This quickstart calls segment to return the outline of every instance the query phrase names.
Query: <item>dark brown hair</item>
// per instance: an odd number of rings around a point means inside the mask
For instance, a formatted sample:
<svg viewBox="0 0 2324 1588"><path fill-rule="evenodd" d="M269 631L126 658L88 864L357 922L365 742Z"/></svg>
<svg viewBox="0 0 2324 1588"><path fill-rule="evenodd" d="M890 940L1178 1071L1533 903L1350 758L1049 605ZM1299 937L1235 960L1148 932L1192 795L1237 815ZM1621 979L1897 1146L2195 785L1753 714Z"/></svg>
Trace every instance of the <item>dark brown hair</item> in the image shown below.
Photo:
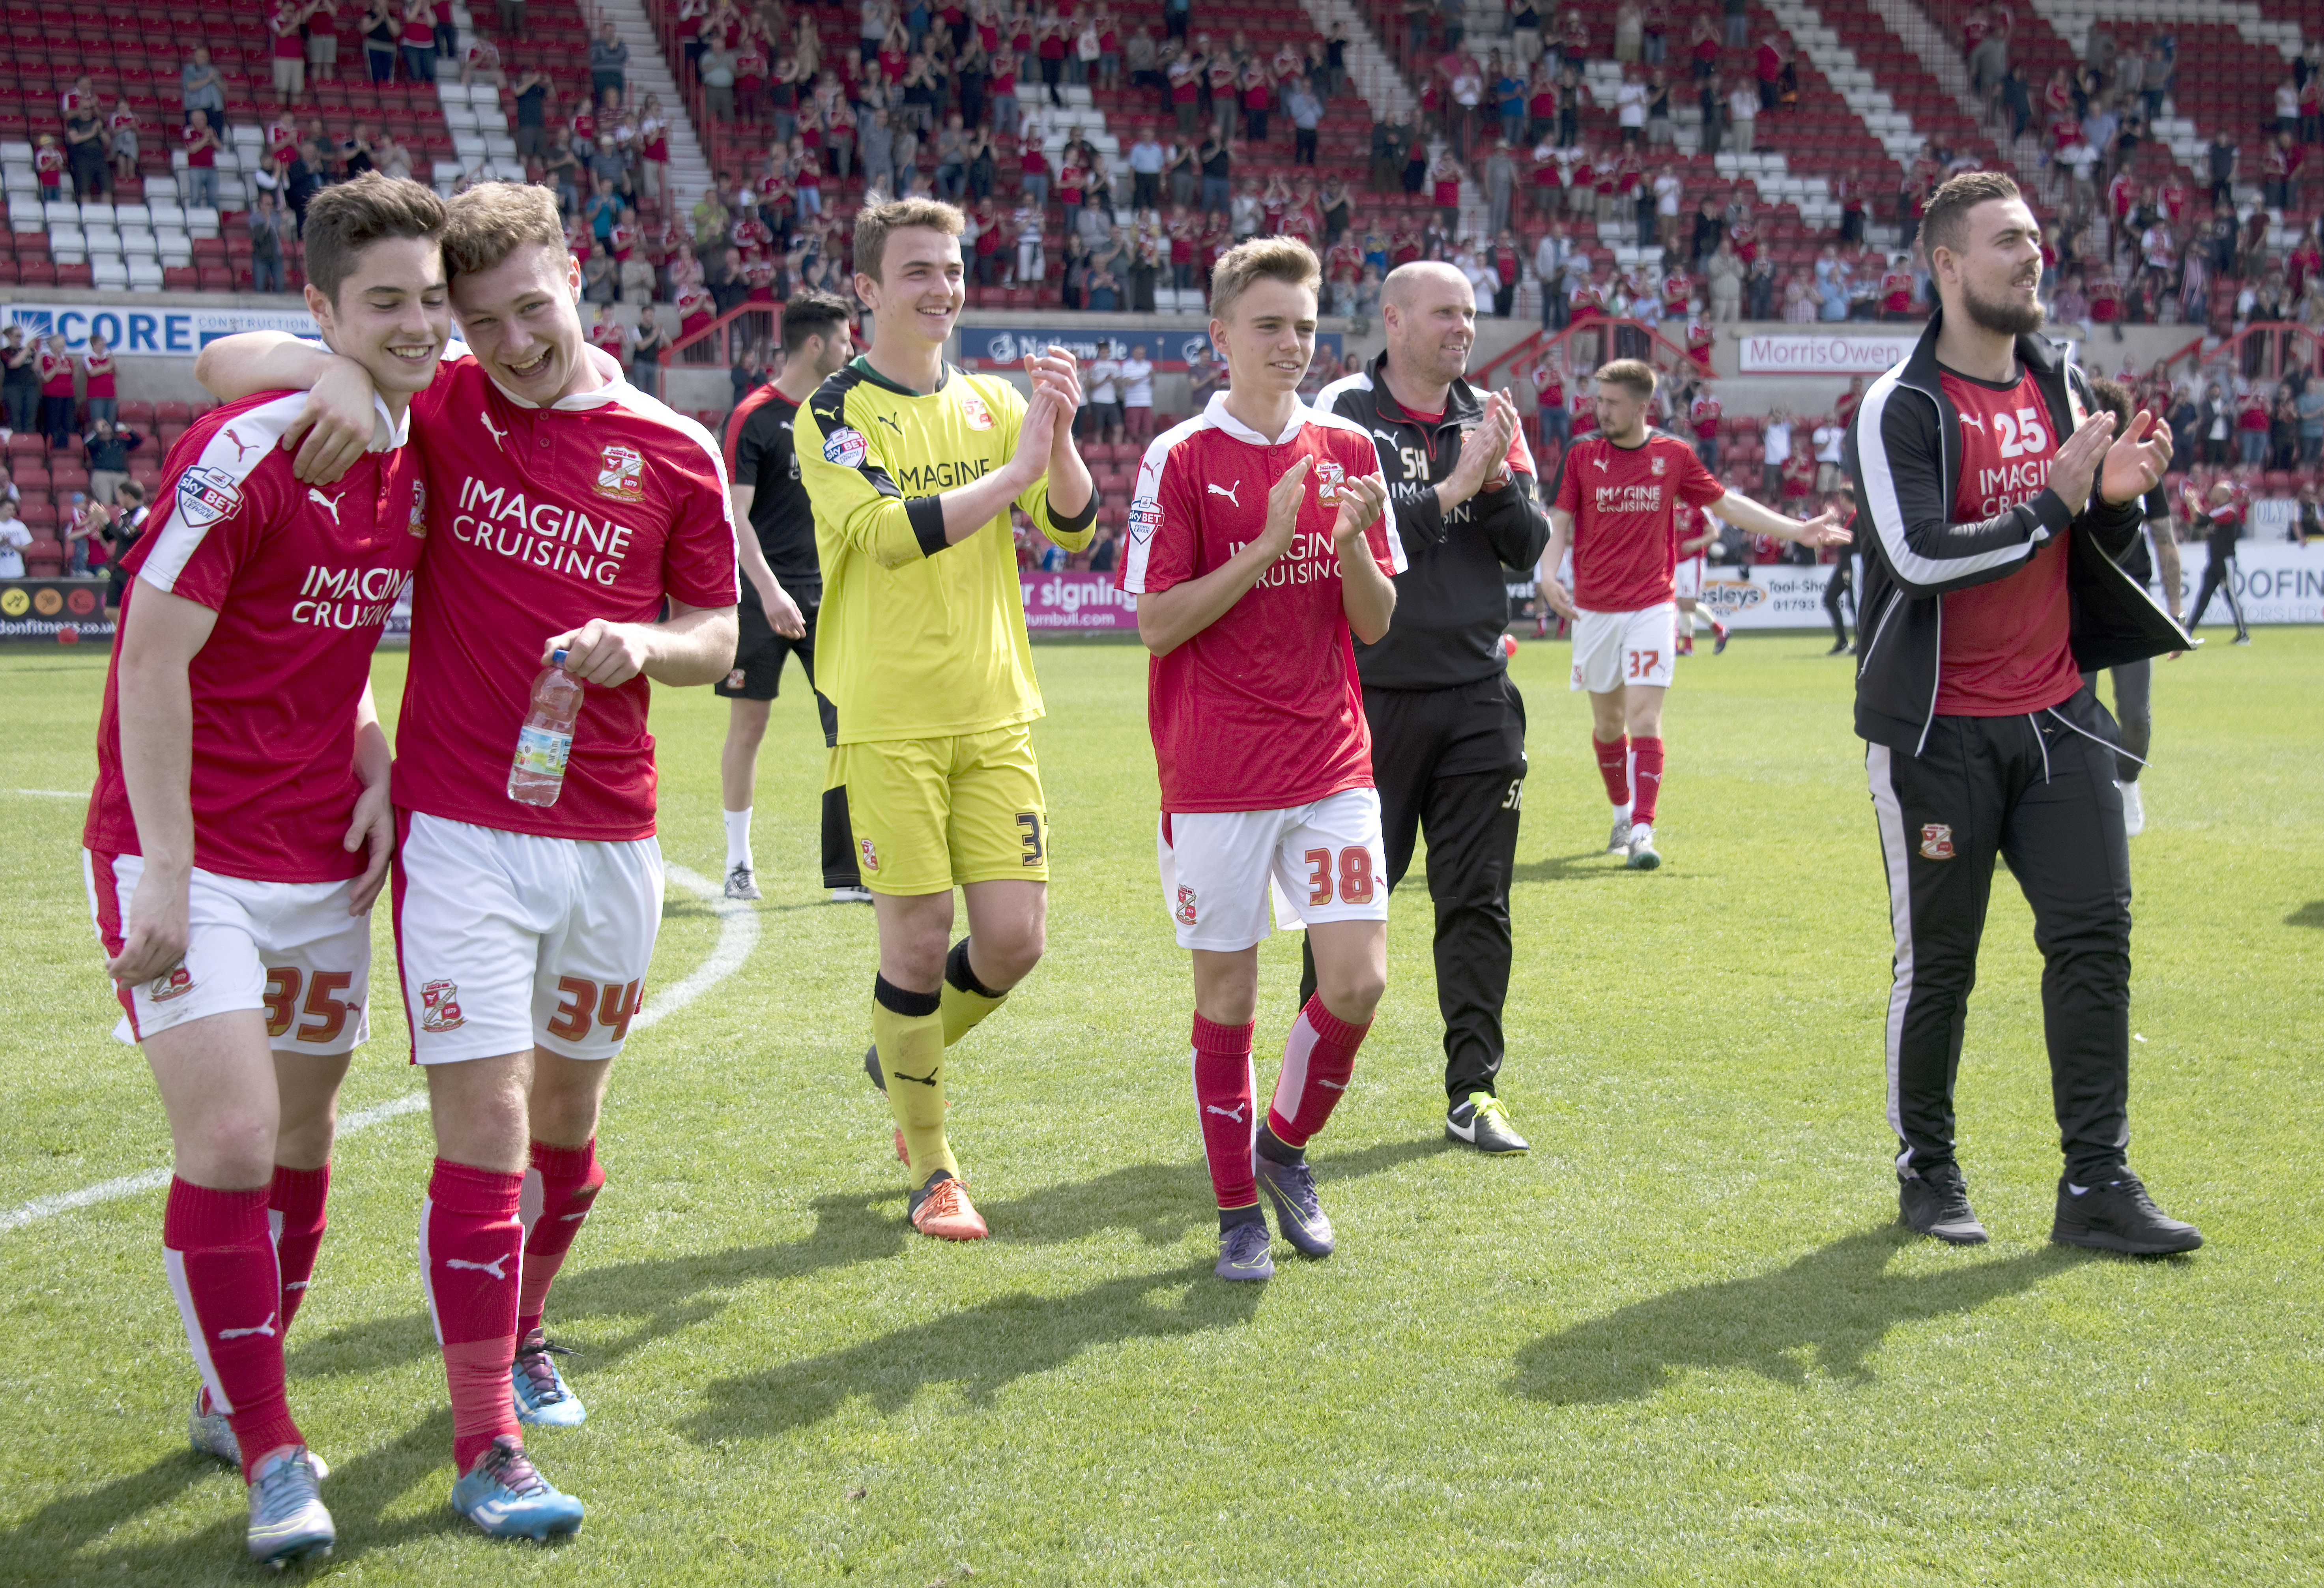
<svg viewBox="0 0 2324 1588"><path fill-rule="evenodd" d="M1643 400L1651 398L1656 389L1657 376L1654 369L1645 362L1634 359L1617 359L1605 365L1595 372L1595 379L1601 384L1612 384L1624 387L1633 392Z"/></svg>
<svg viewBox="0 0 2324 1588"><path fill-rule="evenodd" d="M852 317L845 302L828 293L809 290L795 291L785 306L780 323L782 346L786 355L796 355L810 337L831 335L834 327L847 323Z"/></svg>
<svg viewBox="0 0 2324 1588"><path fill-rule="evenodd" d="M1967 217L1969 209L1987 202L2022 198L2021 189L2012 178L1998 171L1969 171L1950 179L1938 188L1926 210L1922 223L1922 237L1930 256L1940 246L1960 253L1968 245Z"/></svg>
<svg viewBox="0 0 2324 1588"><path fill-rule="evenodd" d="M301 232L307 279L336 307L341 286L355 271L360 252L376 242L398 238L442 239L446 226L446 207L432 189L410 180L392 179L373 171L352 180L323 188L309 202Z"/></svg>

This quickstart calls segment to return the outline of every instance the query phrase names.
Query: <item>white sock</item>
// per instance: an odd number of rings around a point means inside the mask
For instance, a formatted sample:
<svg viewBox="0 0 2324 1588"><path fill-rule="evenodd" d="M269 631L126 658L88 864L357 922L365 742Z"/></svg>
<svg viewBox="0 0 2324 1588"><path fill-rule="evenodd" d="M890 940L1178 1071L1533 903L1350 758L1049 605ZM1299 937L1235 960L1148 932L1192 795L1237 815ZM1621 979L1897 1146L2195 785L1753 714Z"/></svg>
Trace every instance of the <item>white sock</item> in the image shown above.
<svg viewBox="0 0 2324 1588"><path fill-rule="evenodd" d="M726 810L722 812L724 826L726 846L725 868L731 872L737 865L753 870L750 835L752 810L746 808L740 811Z"/></svg>

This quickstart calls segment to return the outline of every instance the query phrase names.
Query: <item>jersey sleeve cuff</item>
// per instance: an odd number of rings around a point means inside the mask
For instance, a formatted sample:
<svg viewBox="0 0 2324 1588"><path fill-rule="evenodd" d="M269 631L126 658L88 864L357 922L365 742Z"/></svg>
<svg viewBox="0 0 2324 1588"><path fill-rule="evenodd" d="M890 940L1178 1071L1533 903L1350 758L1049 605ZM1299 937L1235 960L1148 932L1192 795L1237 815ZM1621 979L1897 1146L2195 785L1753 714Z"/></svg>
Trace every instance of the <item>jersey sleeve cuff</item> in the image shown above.
<svg viewBox="0 0 2324 1588"><path fill-rule="evenodd" d="M908 521L921 553L931 558L947 547L944 512L940 498L933 495L908 499L905 503Z"/></svg>
<svg viewBox="0 0 2324 1588"><path fill-rule="evenodd" d="M1100 499L1100 492L1093 485L1089 498L1081 512L1063 517L1057 512L1052 500L1044 503L1044 510L1052 529L1058 533L1068 534L1077 533L1086 529L1093 522Z"/></svg>

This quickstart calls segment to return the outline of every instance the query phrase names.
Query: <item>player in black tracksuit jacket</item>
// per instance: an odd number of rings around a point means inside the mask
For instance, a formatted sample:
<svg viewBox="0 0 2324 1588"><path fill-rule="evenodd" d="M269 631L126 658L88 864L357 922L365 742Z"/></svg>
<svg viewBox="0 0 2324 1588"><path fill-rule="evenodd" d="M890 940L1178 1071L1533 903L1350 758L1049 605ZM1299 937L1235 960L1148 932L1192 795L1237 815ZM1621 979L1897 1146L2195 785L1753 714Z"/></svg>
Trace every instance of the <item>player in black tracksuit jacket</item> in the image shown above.
<svg viewBox="0 0 2324 1588"><path fill-rule="evenodd" d="M2115 778L2116 725L2073 669L2093 671L2190 645L2182 631L2118 565L2142 530L2141 502L2104 500L2109 468L2117 487L2167 466L2167 438L2135 454L2119 440L2098 459L2079 512L2050 483L2071 478L2043 463L2040 479L2006 479L2018 464L2073 436L2084 412L2098 412L2081 375L2044 338L2017 334L2009 380L1977 380L1938 361L1948 317L1969 322L1947 345L1963 366L2009 365L2008 292L2031 311L2040 235L2012 184L1980 172L1945 185L1926 223L1942 305L1911 355L1875 382L1849 431L1844 457L1863 509L1857 540L1864 553L1855 714L1883 845L1895 946L1886 1035L1889 1122L1897 1137L1900 1208L1913 1228L1960 1244L1984 1241L1954 1155L1953 1085L1997 856L2007 863L2031 904L2042 954L2044 1024L2064 1160L2052 1239L2121 1251L2181 1251L2201 1242L2193 1228L2160 1214L2126 1166L2130 883L2123 809ZM1940 712L1941 694L1960 700L1995 656L2023 656L2041 691L2013 714L1976 708ZM2017 653L2005 623L1996 650L1974 651L1971 634L1993 635L1996 599L2028 603ZM1975 520L1960 510L1964 468L1980 468L1966 500L2001 478L1996 514ZM1949 634L1948 605L2015 577L2026 583L1963 607ZM2062 633L2070 657L2043 653L2039 635ZM2064 568L2038 554L2062 534Z"/></svg>
<svg viewBox="0 0 2324 1588"><path fill-rule="evenodd" d="M1449 382L1441 415L1417 419L1395 399L1383 371L1400 343L1398 326L1433 336L1417 319L1433 285L1418 269L1419 287L1393 277L1384 298L1410 300L1390 329L1389 351L1321 391L1314 404L1364 425L1376 441L1409 567L1397 577L1396 622L1379 643L1354 647L1364 694L1392 890L1412 863L1416 831L1425 831L1429 890L1435 908L1434 965L1444 1033L1449 1136L1491 1152L1526 1149L1491 1099L1503 1055L1502 1012L1513 959L1508 898L1526 768L1524 702L1508 675L1501 639L1508 623L1508 585L1539 558L1550 531L1529 453L1517 431L1500 455L1488 458L1480 440L1462 468L1464 439L1474 431L1489 440L1487 400L1457 375ZM1315 973L1303 948L1302 1001L1312 993Z"/></svg>

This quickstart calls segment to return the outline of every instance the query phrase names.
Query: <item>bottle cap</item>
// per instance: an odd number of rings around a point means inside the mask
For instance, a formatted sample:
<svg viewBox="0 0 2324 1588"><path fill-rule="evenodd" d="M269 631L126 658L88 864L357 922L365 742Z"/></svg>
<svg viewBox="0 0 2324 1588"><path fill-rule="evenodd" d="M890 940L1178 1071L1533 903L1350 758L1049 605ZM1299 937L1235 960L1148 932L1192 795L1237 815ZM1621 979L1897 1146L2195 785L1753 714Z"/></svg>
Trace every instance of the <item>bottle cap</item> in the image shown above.
<svg viewBox="0 0 2324 1588"><path fill-rule="evenodd" d="M552 651L551 665L559 668L563 667L567 660L568 652L566 649L558 648Z"/></svg>

